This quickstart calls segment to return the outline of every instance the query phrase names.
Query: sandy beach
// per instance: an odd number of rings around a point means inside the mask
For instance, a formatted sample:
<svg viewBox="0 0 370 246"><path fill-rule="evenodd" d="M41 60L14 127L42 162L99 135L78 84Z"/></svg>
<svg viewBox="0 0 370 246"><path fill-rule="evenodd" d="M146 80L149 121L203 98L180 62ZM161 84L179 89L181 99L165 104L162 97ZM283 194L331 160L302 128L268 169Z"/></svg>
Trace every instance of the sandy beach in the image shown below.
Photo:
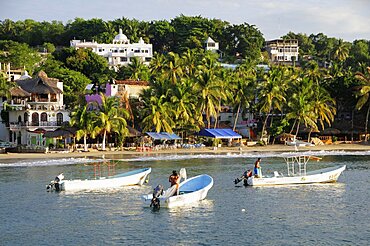
<svg viewBox="0 0 370 246"><path fill-rule="evenodd" d="M295 151L295 147L279 144L262 146L227 147L223 147L215 149L211 147L207 147L191 149L171 149L155 151L147 151L141 152L132 150L114 151L103 151L91 150L88 152L67 152L45 153L10 153L0 154L0 160L30 159L58 158L85 157L100 157L112 155L124 155L133 156L153 154L166 154L207 153L212 153L216 154L229 153L252 152L286 152ZM370 144L358 144L338 144L324 145L309 147L299 147L298 151L347 151L370 151Z"/></svg>

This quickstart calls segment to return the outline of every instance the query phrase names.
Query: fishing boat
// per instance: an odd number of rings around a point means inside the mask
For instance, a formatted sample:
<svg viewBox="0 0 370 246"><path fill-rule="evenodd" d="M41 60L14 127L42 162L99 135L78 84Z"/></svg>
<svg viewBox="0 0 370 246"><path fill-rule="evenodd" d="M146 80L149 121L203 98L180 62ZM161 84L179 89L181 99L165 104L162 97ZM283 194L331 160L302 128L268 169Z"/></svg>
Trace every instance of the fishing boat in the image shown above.
<svg viewBox="0 0 370 246"><path fill-rule="evenodd" d="M146 181L148 177L151 172L151 168L142 168L144 169L139 169L108 177L100 177L96 179L74 180L64 180L64 175L62 174L58 175L47 187L47 189L59 191L60 190L68 191L91 190L103 189L116 188L123 186L138 185L142 185Z"/></svg>
<svg viewBox="0 0 370 246"><path fill-rule="evenodd" d="M291 141L286 141L286 145L290 146L305 147L311 147L315 146L314 144L298 140L293 139L295 140Z"/></svg>
<svg viewBox="0 0 370 246"><path fill-rule="evenodd" d="M311 160L318 161L322 159L320 157L301 155L296 156L290 156L284 158L287 165L288 174L285 176L279 172L275 171L273 176L268 177L268 176L257 177L253 176L247 178L246 184L252 186L259 186L282 185L301 184L324 183L336 182L341 174L346 168L346 165L330 167L322 169L310 171L307 171L307 163Z"/></svg>
<svg viewBox="0 0 370 246"><path fill-rule="evenodd" d="M155 199L158 205L156 208L163 207L171 208L176 207L183 206L197 202L202 200L206 198L208 191L212 188L213 184L213 178L207 174L203 174L185 180L180 183L177 190L176 184L165 191L161 192L158 196L151 194L141 196L145 205L152 206Z"/></svg>

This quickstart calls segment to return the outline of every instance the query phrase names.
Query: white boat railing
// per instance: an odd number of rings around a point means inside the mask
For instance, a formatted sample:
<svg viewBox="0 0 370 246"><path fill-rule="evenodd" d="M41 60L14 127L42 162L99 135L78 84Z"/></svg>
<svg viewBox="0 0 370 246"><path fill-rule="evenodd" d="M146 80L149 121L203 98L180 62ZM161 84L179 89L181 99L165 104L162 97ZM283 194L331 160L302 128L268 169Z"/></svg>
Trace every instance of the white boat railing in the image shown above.
<svg viewBox="0 0 370 246"><path fill-rule="evenodd" d="M307 172L307 170L306 166L308 162L311 159L319 161L321 158L312 156L298 155L300 156L294 156L284 157L284 161L285 160L287 164L288 176L305 176ZM297 173L296 171L297 168Z"/></svg>

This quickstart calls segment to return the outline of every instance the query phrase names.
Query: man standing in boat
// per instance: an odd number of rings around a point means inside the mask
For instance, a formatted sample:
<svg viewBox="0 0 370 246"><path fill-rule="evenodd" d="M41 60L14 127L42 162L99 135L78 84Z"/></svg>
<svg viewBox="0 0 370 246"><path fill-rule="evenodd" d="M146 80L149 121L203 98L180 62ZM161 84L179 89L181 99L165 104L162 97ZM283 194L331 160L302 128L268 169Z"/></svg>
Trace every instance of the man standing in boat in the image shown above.
<svg viewBox="0 0 370 246"><path fill-rule="evenodd" d="M260 167L261 158L258 158L254 165L254 174L256 178L258 178L262 177L261 166Z"/></svg>
<svg viewBox="0 0 370 246"><path fill-rule="evenodd" d="M177 195L179 185L180 177L177 173L176 169L175 171L174 169L173 171L169 178L169 181L171 185L171 187L175 185L176 185L176 193Z"/></svg>

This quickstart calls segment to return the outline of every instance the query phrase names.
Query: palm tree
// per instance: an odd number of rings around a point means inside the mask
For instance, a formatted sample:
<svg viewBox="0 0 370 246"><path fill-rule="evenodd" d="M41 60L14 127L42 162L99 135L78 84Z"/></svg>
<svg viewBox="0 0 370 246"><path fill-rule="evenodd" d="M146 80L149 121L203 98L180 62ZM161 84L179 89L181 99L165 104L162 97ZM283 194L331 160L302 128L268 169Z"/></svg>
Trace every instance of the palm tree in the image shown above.
<svg viewBox="0 0 370 246"><path fill-rule="evenodd" d="M93 116L94 116L93 112L89 111L88 112L89 105L87 104L82 107L78 107L76 111L72 112L71 116L71 120L70 122L72 126L76 126L78 129L76 133L76 137L78 141L79 140L83 137L84 141L84 151L86 152L88 151L87 144L87 136L92 132L94 128L93 121Z"/></svg>
<svg viewBox="0 0 370 246"><path fill-rule="evenodd" d="M122 91L119 91L116 95L119 99L120 100L120 104L119 106L126 109L129 113L131 122L132 122L132 126L134 126L134 116L130 101L129 94L130 93L126 90Z"/></svg>
<svg viewBox="0 0 370 246"><path fill-rule="evenodd" d="M184 74L188 77L194 77L196 71L197 61L196 56L194 50L192 50L188 49L187 51L183 53L182 57L181 57L183 62Z"/></svg>
<svg viewBox="0 0 370 246"><path fill-rule="evenodd" d="M0 75L0 97L6 97L7 99L11 99L11 89L17 86L16 85L14 82L7 81L5 74L1 72Z"/></svg>
<svg viewBox="0 0 370 246"><path fill-rule="evenodd" d="M322 87L317 87L317 88L313 90L315 91L313 101L312 99L314 113L317 115L319 123L320 123L322 129L324 129L324 123L328 124L330 127L333 120L334 122L334 117L336 113L336 106L335 108L336 103L335 101L326 90Z"/></svg>
<svg viewBox="0 0 370 246"><path fill-rule="evenodd" d="M137 80L143 80L147 79L147 71L148 69L139 58L135 57L134 57L130 59L130 63L127 67L130 74L130 79Z"/></svg>
<svg viewBox="0 0 370 246"><path fill-rule="evenodd" d="M297 121L296 131L295 136L297 136L299 131L300 124L303 122L305 126L310 128L317 129L316 120L317 122L317 115L315 114L314 107L312 100L314 92L313 93L312 86L313 86L312 81L307 78L302 78L301 82L299 87L297 87L297 91L291 95L290 100L288 103L289 111L286 115L287 120L294 119Z"/></svg>
<svg viewBox="0 0 370 246"><path fill-rule="evenodd" d="M339 40L335 47L334 48L334 58L340 62L342 62L346 60L348 58L349 54L350 44L346 42L345 42L341 39L339 39Z"/></svg>
<svg viewBox="0 0 370 246"><path fill-rule="evenodd" d="M217 84L218 79L211 70L205 69L202 72L202 69L196 77L194 89L195 95L199 95L198 98L198 107L201 113L205 113L206 117L207 123L208 128L210 128L210 121L211 117L217 117L217 113L216 108L218 104L219 100L218 100L221 95L221 89L218 83Z"/></svg>
<svg viewBox="0 0 370 246"><path fill-rule="evenodd" d="M268 74L264 76L264 79L260 85L260 89L258 93L258 98L259 102L258 103L260 108L260 112L266 115L262 129L261 140L264 136L268 118L270 114L273 109L278 109L280 112L282 109L282 103L286 101L285 96L285 91L287 87L288 74L288 70L283 67L272 67Z"/></svg>
<svg viewBox="0 0 370 246"><path fill-rule="evenodd" d="M364 85L359 86L357 91L355 91L355 95L359 98L355 107L359 110L361 110L363 106L367 103L369 104L366 116L365 127L365 141L367 141L368 124L368 120L370 111L370 105L369 101L370 89L370 67L367 67L367 74L358 72L355 74L355 78L364 83L362 84Z"/></svg>
<svg viewBox="0 0 370 246"><path fill-rule="evenodd" d="M167 95L162 95L158 97L154 95L149 98L144 98L144 108L142 111L143 117L144 115L142 122L144 131L152 130L154 126L156 132L165 131L171 133L173 132L172 128L173 128L175 124L172 118L174 111L170 102L166 101Z"/></svg>
<svg viewBox="0 0 370 246"><path fill-rule="evenodd" d="M168 55L167 63L165 68L167 75L167 76L173 84L176 84L178 80L182 77L183 73L181 60L178 54L172 53L174 52L169 52Z"/></svg>
<svg viewBox="0 0 370 246"><path fill-rule="evenodd" d="M161 77L163 73L165 66L165 57L164 55L159 53L155 53L149 65L150 72L153 77Z"/></svg>
<svg viewBox="0 0 370 246"><path fill-rule="evenodd" d="M238 67L235 72L235 81L233 84L233 94L232 92L233 98L232 103L236 106L237 104L237 109L233 127L233 131L235 131L238 118L241 108L248 108L250 105L250 103L254 96L253 93L253 82L256 78L256 73L251 64L244 64Z"/></svg>
<svg viewBox="0 0 370 246"><path fill-rule="evenodd" d="M202 119L202 115L197 112L196 103L195 97L193 96L193 92L192 88L193 84L191 80L185 79L183 83L174 87L170 89L169 93L171 96L171 101L174 110L176 122L176 127L180 129L191 128L196 131L199 131L199 127L203 124Z"/></svg>
<svg viewBox="0 0 370 246"><path fill-rule="evenodd" d="M127 125L126 119L129 117L129 113L125 109L119 108L119 103L118 98L114 97L107 97L101 93L100 94L102 100L101 104L95 104L98 110L94 118L94 128L91 134L93 138L98 134L103 133L103 137L102 150L106 150L105 146L107 133L115 132L123 135L128 134Z"/></svg>

